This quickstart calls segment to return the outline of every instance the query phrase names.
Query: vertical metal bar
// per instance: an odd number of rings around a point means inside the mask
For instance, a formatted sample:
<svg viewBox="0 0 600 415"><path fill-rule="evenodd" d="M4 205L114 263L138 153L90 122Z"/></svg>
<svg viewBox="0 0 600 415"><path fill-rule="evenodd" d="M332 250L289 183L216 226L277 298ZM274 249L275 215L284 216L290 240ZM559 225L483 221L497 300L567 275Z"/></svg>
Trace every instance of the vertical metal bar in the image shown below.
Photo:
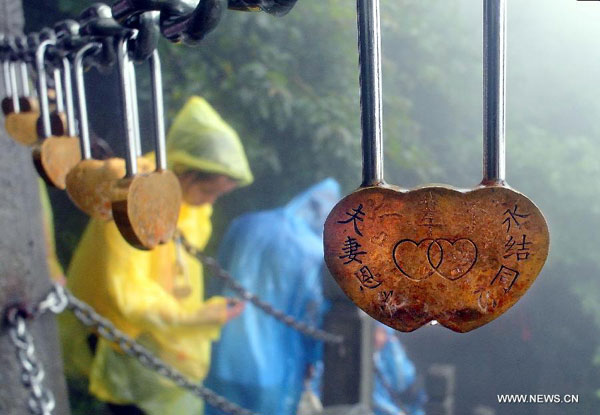
<svg viewBox="0 0 600 415"><path fill-rule="evenodd" d="M20 73L22 88L22 96L26 97L30 97L29 78L27 63L25 62L21 62L19 63L20 69Z"/></svg>
<svg viewBox="0 0 600 415"><path fill-rule="evenodd" d="M79 49L75 55L73 66L75 81L75 88L77 96L80 134L80 143L82 158L86 160L91 158L91 148L89 132L89 126L84 76L83 61L85 54L92 49L100 47L100 44L94 43L89 43Z"/></svg>
<svg viewBox="0 0 600 415"><path fill-rule="evenodd" d="M118 41L117 59L120 81L120 91L122 106L122 117L126 135L126 177L131 177L137 174L137 165L136 142L134 129L131 110L133 104L133 100L131 94L131 87L130 83L131 77L129 62L127 43L129 38L123 38Z"/></svg>
<svg viewBox="0 0 600 415"><path fill-rule="evenodd" d="M10 69L10 62L7 60L2 61L3 82L6 95L7 96L11 97L13 93L12 90L12 86L10 78L11 78Z"/></svg>
<svg viewBox="0 0 600 415"><path fill-rule="evenodd" d="M9 75L13 93L11 97L12 98L13 108L14 113L20 113L20 107L19 94L15 67L16 63L11 61L9 65Z"/></svg>
<svg viewBox="0 0 600 415"><path fill-rule="evenodd" d="M56 110L59 113L64 113L65 109L64 101L64 97L62 84L61 73L60 69L54 67L53 71L54 85L55 92Z"/></svg>
<svg viewBox="0 0 600 415"><path fill-rule="evenodd" d="M140 129L139 112L139 102L137 92L137 85L136 72L135 67L133 61L129 60L129 65L130 87L130 91L132 102L132 107L130 108L133 125L133 129L135 136L136 150L136 154L138 157L142 155L142 149Z"/></svg>
<svg viewBox="0 0 600 415"><path fill-rule="evenodd" d="M64 89L65 102L67 123L67 132L68 136L73 137L77 136L77 132L75 120L75 112L73 99L72 78L71 73L72 69L71 67L71 63L67 57L62 57L62 70Z"/></svg>
<svg viewBox="0 0 600 415"><path fill-rule="evenodd" d="M43 128L42 131L42 138L47 138L51 136L51 131L50 116L48 94L47 86L46 71L44 59L46 50L53 42L50 40L44 40L39 45L36 50L35 58L38 75L38 82L37 82L40 105L40 114L42 121Z"/></svg>
<svg viewBox="0 0 600 415"><path fill-rule="evenodd" d="M156 159L156 167L158 171L167 170L165 135L164 112L162 75L159 52L155 49L150 59L152 86L152 94L154 114L154 121L156 144L155 143Z"/></svg>
<svg viewBox="0 0 600 415"><path fill-rule="evenodd" d="M483 122L484 126L483 183L496 183L505 181L505 97L506 87L505 83L506 65L506 0L484 0L483 21L483 45L484 67L483 77L484 83L484 107Z"/></svg>
<svg viewBox="0 0 600 415"><path fill-rule="evenodd" d="M362 128L363 174L363 186L371 186L380 184L384 182L383 173L382 105L381 90L382 86L380 21L379 0L357 0L359 57L360 75L361 124Z"/></svg>

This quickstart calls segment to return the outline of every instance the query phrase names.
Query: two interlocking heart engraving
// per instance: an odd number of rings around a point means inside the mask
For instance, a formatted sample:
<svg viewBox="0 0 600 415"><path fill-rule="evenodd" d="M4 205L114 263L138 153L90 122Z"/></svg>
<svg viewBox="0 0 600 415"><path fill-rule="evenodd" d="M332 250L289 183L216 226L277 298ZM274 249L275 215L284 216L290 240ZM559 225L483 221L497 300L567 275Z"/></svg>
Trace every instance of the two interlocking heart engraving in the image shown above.
<svg viewBox="0 0 600 415"><path fill-rule="evenodd" d="M371 316L396 329L408 332L434 320L455 331L467 332L491 321L513 306L533 283L546 260L549 246L549 235L545 219L537 207L523 195L505 186L493 185L465 191L439 186L406 191L393 187L369 187L360 189L342 200L332 211L325 224L324 242L326 263L341 288L357 305Z"/></svg>
<svg viewBox="0 0 600 415"><path fill-rule="evenodd" d="M466 238L461 238L453 242L446 239L432 239L426 238L417 243L410 239L401 240L394 246L393 257L396 265L401 272L409 278L418 281L427 278L435 273L450 280L455 280L467 274L473 267L477 260L477 248L474 242ZM405 258L416 257L417 263L409 263Z"/></svg>

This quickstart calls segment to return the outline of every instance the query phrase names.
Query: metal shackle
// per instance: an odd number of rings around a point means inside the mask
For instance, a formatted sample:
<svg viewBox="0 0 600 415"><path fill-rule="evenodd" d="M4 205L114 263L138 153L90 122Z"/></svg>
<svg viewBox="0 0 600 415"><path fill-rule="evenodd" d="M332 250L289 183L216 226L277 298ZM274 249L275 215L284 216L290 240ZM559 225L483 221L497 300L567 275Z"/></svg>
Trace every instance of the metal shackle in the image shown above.
<svg viewBox="0 0 600 415"><path fill-rule="evenodd" d="M91 145L89 131L89 124L88 117L86 96L84 76L84 59L87 54L98 50L102 47L100 43L87 43L76 51L73 61L73 73L75 80L75 91L77 96L78 108L79 131L80 145L82 158L85 160L91 159Z"/></svg>
<svg viewBox="0 0 600 415"><path fill-rule="evenodd" d="M362 187L384 184L382 121L382 99L381 38L379 0L357 0L359 57L360 77L360 94L363 166Z"/></svg>
<svg viewBox="0 0 600 415"><path fill-rule="evenodd" d="M121 113L126 137L126 155L125 159L126 165L126 177L133 177L138 173L137 156L136 128L133 115L133 106L134 104L131 92L131 68L128 51L128 42L131 36L123 36L117 42L117 63L120 82L120 96L122 105L122 109Z"/></svg>
<svg viewBox="0 0 600 415"><path fill-rule="evenodd" d="M160 58L158 50L155 50L149 60L150 66L152 85L152 95L154 122L155 140L156 171L167 170L166 147L165 129L164 116L164 106L163 93L162 74Z"/></svg>
<svg viewBox="0 0 600 415"><path fill-rule="evenodd" d="M42 122L42 138L49 138L52 134L51 127L47 80L46 77L45 58L47 50L57 42L53 32L48 29L41 33L40 43L35 50L35 62L37 74L37 86L40 105L40 115ZM59 97L57 92L57 103Z"/></svg>
<svg viewBox="0 0 600 415"><path fill-rule="evenodd" d="M79 23L73 20L65 20L57 23L54 27L57 41L56 44L58 54L61 61L62 69L62 79L64 87L64 92L65 110L67 121L67 134L72 137L77 136L77 124L75 120L75 112L73 96L73 82L72 80L73 66L71 62L73 49L75 44L81 41L79 33L80 27Z"/></svg>
<svg viewBox="0 0 600 415"><path fill-rule="evenodd" d="M484 82L483 95L483 143L484 147L483 158L483 183L503 183L505 179L505 102L506 86L505 82L506 76L506 0L484 0L483 23L483 78Z"/></svg>
<svg viewBox="0 0 600 415"><path fill-rule="evenodd" d="M4 34L0 32L0 58L2 66L2 72L4 91L7 97L12 96L12 84L10 78L10 49L8 45L8 40Z"/></svg>
<svg viewBox="0 0 600 415"><path fill-rule="evenodd" d="M8 57L9 59L7 69L7 74L11 93L10 96L12 103L13 108L12 109L15 114L21 112L19 96L19 91L17 79L17 72L16 67L18 58L16 49L15 38L12 36L7 36L5 45L8 51Z"/></svg>
<svg viewBox="0 0 600 415"><path fill-rule="evenodd" d="M30 88L29 81L30 81L27 61L28 47L27 40L26 36L16 36L15 39L15 46L16 46L19 58L19 74L21 89L19 96L24 97L29 97L31 93Z"/></svg>
<svg viewBox="0 0 600 415"><path fill-rule="evenodd" d="M126 177L137 175L137 158L141 152L141 145L138 141L139 135L139 115L137 111L137 97L134 90L135 73L132 68L127 45L130 38L125 36L118 43L117 56L120 78L121 99L123 104L122 116L126 134ZM156 170L159 171L167 169L164 118L164 110L161 67L159 54L156 49L149 59L152 83L152 93L155 139L155 148Z"/></svg>

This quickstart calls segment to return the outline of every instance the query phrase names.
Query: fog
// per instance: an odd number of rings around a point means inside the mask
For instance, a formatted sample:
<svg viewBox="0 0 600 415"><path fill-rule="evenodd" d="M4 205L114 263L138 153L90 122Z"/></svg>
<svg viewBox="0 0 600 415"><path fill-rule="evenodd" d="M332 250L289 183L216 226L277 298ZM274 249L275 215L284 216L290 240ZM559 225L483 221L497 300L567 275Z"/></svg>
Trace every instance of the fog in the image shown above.
<svg viewBox="0 0 600 415"><path fill-rule="evenodd" d="M600 186L598 182L600 132L598 126L600 82L600 2L588 1L529 0L508 2L507 109L507 179L509 184L529 196L546 215L550 226L551 248L547 264L528 294L501 318L469 334L458 335L438 327L428 327L400 337L422 369L435 362L452 362L457 368L456 410L458 414L469 414L477 404L495 409L497 414L573 414L596 413L600 407L595 391L600 383L599 367L594 365L598 344L599 262L596 250L599 244ZM481 2L464 0L444 3L444 7L456 7L457 19L439 27L446 40L437 44L439 54L455 53L455 59L464 64L457 67L455 61L449 62L447 76L448 102L444 104L417 96L409 97L417 104L412 110L422 122L419 139L433 168L424 178L401 172L393 175L393 183L414 186L426 181L447 183L461 187L473 187L481 177L481 132L482 127L481 90ZM580 405L526 404L514 405L498 404L496 394L580 394ZM417 76L423 65L404 63L412 76ZM392 83L387 85L386 94L407 94ZM445 127L436 121L438 114L453 125ZM384 56L395 46L384 42ZM404 139L401 131L397 137L387 137L388 141ZM440 7L431 7L432 13L440 12ZM450 110L452 120L445 115Z"/></svg>

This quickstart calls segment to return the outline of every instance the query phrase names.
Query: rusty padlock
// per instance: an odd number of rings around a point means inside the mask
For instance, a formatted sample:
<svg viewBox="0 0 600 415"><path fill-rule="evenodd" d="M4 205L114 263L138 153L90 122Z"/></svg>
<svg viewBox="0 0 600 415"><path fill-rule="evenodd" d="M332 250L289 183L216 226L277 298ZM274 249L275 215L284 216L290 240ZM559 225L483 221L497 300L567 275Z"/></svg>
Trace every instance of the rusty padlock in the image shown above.
<svg viewBox="0 0 600 415"><path fill-rule="evenodd" d="M484 178L479 186L471 190L461 190L446 186L430 186L409 190L385 184L383 177L383 160L381 118L381 84L379 10L378 0L358 0L363 144L363 183L359 189L339 202L326 221L324 235L325 260L330 271L345 293L362 309L374 318L400 331L410 332L429 322L435 321L457 332L467 332L488 323L506 311L522 297L541 271L549 250L549 234L545 219L535 204L522 194L509 187L505 181L504 131L505 15L505 0L484 0L484 96Z"/></svg>
<svg viewBox="0 0 600 415"><path fill-rule="evenodd" d="M38 138L36 127L36 123L39 116L39 107L37 99L32 96L29 84L29 76L27 62L30 54L28 50L27 41L24 37L17 37L12 39L12 46L9 46L13 52L11 61L3 64L3 72L8 79L12 96L4 99L2 103L3 111L6 115L5 122L5 127L8 134L17 142L24 145L30 146L36 143ZM19 84L17 81L17 72L19 75Z"/></svg>
<svg viewBox="0 0 600 415"><path fill-rule="evenodd" d="M171 171L167 170L165 143L161 71L158 51L154 51L149 60L151 72L155 136L155 154L156 170L147 174L138 173L136 131L140 127L134 123L135 113L134 107L138 103L133 101L131 85L131 69L128 52L128 37L124 36L118 42L117 59L120 78L120 92L123 104L122 114L126 132L127 143L126 176L116 183L113 194L112 209L114 220L124 238L133 246L140 249L151 249L172 239L176 227L182 196L178 179Z"/></svg>
<svg viewBox="0 0 600 415"><path fill-rule="evenodd" d="M80 135L80 144L82 159L66 176L66 189L69 196L76 206L91 217L104 220L112 220L111 200L113 187L117 180L125 177L125 159L113 157L106 160L96 160L92 158L89 129L83 65L84 57L101 49L102 43L87 43L75 53L73 61L73 75L75 79L75 88L78 99ZM145 159L139 159L138 163L141 171L147 172L151 171L150 163Z"/></svg>
<svg viewBox="0 0 600 415"><path fill-rule="evenodd" d="M67 173L80 161L81 157L78 138L64 135L53 135L52 128L46 75L46 53L50 47L56 45L56 38L53 31L45 30L36 51L37 86L40 103L40 116L42 123L42 130L41 139L32 151L33 162L40 176L50 185L60 189L65 189L66 185L65 181ZM60 89L56 88L57 92L57 102L62 100L58 93ZM60 81L60 75L55 81L55 88Z"/></svg>

